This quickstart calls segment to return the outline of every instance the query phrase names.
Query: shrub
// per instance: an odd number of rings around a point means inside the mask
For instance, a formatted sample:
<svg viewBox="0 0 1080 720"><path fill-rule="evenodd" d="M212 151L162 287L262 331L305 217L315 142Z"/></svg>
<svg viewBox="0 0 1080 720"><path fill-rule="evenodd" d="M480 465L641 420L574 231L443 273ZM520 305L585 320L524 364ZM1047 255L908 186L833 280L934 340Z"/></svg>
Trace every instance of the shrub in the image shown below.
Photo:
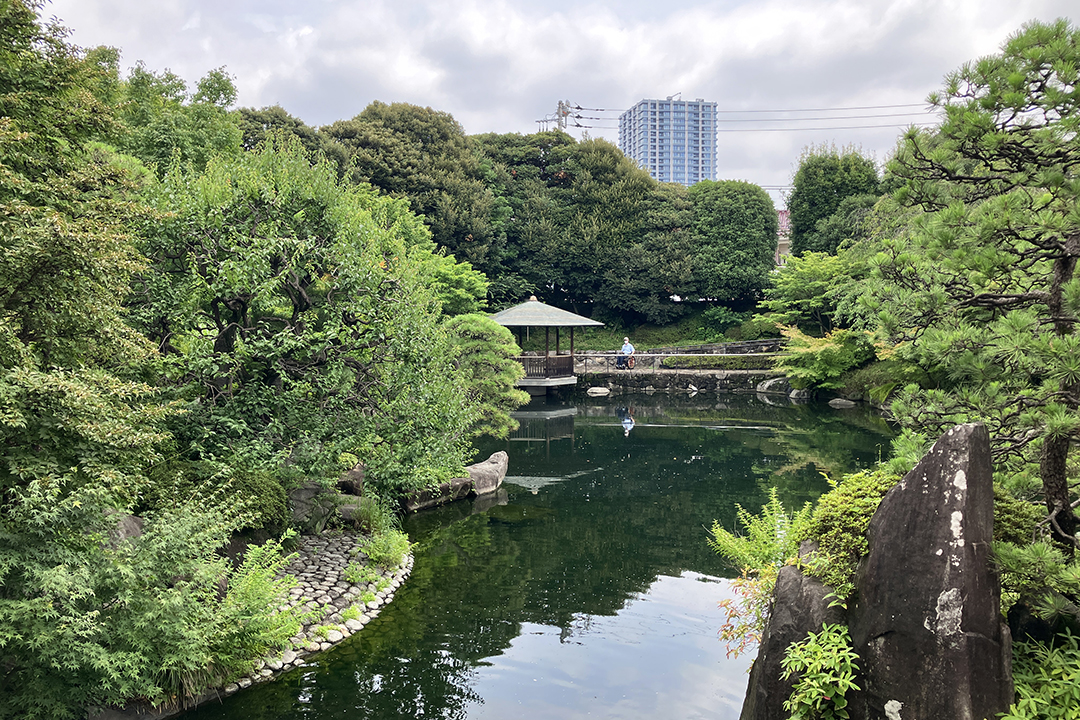
<svg viewBox="0 0 1080 720"><path fill-rule="evenodd" d="M364 585L378 581L381 577L377 570L370 566L356 563L350 563L343 573L344 579L352 585Z"/></svg>
<svg viewBox="0 0 1080 720"><path fill-rule="evenodd" d="M362 550L373 563L387 570L394 569L402 565L411 548L408 537L405 533L398 530L391 530L374 535L362 544Z"/></svg>
<svg viewBox="0 0 1080 720"><path fill-rule="evenodd" d="M860 689L854 682L855 673L859 670L857 663L858 657L851 646L848 629L841 625L827 625L818 633L810 633L805 641L791 644L781 662L784 680L796 676L791 696L783 703L792 720L844 720L848 719L846 692Z"/></svg>
<svg viewBox="0 0 1080 720"><path fill-rule="evenodd" d="M854 580L858 562L870 550L867 532L870 520L884 496L899 481L899 476L879 469L848 474L838 483L830 482L834 489L820 497L805 530L804 538L818 542L818 550L803 561L804 569L834 589L836 598L844 602L854 593Z"/></svg>
<svg viewBox="0 0 1080 720"><path fill-rule="evenodd" d="M359 620L362 615L361 611L354 603L344 610L341 614L344 621L353 620Z"/></svg>
<svg viewBox="0 0 1080 720"><path fill-rule="evenodd" d="M999 716L1000 720L1080 720L1080 698L1077 693L1080 686L1080 651L1076 637L1069 632L1057 637L1058 643L1054 646L1032 643L1014 642L1012 670L1017 700L1004 715Z"/></svg>
<svg viewBox="0 0 1080 720"><path fill-rule="evenodd" d="M788 513L781 504L777 489L771 488L769 501L763 506L759 515L753 515L738 505L737 518L744 531L740 536L724 529L717 521L713 523L709 545L741 571L741 577L732 584L738 597L735 601L725 600L720 603L726 614L725 622L720 631L720 636L728 645L728 654L736 656L760 638L768 613L768 607L779 569L797 555L800 535L804 533L810 512L809 503L799 512Z"/></svg>
<svg viewBox="0 0 1080 720"><path fill-rule="evenodd" d="M759 316L746 321L736 326L728 328L725 334L728 339L734 341L748 341L769 338L776 338L781 337L781 333L776 323L772 321Z"/></svg>
<svg viewBox="0 0 1080 720"><path fill-rule="evenodd" d="M775 356L752 355L708 355L706 356L682 357L668 357L663 359L661 364L663 368L678 369L706 369L729 370L749 370L772 369L775 365L776 360Z"/></svg>
<svg viewBox="0 0 1080 720"><path fill-rule="evenodd" d="M813 338L792 327L783 328L783 333L789 340L785 353L777 363L778 367L785 370L793 386L800 388L836 389L842 386L841 378L845 372L861 367L876 357L876 351L868 334L860 332L845 330L836 330L822 338Z"/></svg>

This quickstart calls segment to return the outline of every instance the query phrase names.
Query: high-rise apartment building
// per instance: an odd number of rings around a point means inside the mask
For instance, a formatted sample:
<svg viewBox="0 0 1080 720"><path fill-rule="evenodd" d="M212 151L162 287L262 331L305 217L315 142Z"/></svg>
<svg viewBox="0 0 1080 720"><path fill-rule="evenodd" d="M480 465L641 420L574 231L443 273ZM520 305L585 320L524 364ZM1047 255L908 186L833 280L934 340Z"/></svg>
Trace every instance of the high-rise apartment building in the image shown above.
<svg viewBox="0 0 1080 720"><path fill-rule="evenodd" d="M619 116L619 145L624 154L634 160L658 181L680 183L688 186L705 179L712 180L716 178L716 103L697 99L693 101L676 100L671 97L664 100L644 99Z"/></svg>

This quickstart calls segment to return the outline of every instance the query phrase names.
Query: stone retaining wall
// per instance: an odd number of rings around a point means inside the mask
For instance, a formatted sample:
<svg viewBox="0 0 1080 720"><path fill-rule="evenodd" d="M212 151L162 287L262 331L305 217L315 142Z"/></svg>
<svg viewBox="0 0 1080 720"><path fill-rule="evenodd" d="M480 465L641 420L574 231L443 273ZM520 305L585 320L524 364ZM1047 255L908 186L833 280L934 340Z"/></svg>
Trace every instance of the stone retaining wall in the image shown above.
<svg viewBox="0 0 1080 720"><path fill-rule="evenodd" d="M613 391L706 392L756 392L761 383L776 378L783 378L783 372L775 370L638 370L627 370L590 371L582 375L579 385L586 388L600 386ZM791 389L784 390L778 388L777 392L786 393Z"/></svg>

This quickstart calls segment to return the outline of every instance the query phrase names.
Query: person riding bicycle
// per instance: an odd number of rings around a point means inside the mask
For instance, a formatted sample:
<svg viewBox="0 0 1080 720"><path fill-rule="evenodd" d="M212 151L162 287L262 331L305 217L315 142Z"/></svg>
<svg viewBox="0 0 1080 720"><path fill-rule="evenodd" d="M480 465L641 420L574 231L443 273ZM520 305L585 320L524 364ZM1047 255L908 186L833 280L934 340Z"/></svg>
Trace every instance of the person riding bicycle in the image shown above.
<svg viewBox="0 0 1080 720"><path fill-rule="evenodd" d="M628 337L624 337L624 343L619 352L616 361L616 367L620 369L631 368L633 367L633 361L632 357L635 351L634 347L630 342Z"/></svg>

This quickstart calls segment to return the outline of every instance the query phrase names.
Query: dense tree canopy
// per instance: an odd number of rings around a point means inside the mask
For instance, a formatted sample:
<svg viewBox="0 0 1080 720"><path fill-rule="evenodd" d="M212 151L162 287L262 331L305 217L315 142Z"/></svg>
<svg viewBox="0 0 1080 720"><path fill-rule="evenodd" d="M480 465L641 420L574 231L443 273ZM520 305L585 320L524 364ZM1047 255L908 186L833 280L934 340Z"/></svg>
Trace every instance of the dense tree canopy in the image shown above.
<svg viewBox="0 0 1080 720"><path fill-rule="evenodd" d="M339 469L337 457L346 452L371 465L369 476L377 482L423 486L432 474L460 470L474 407L455 399L456 382L438 324L442 310L433 275L454 260L435 257L429 233L402 201L378 196L371 189L341 186L328 162L312 164L298 143L266 142L258 151L212 161L203 173L188 173L175 165L154 197L163 218L147 228L145 250L154 267L141 278L131 299L132 318L165 354L167 377L190 403L175 433L192 460L214 459L258 469L287 469L302 476L329 476Z"/></svg>
<svg viewBox="0 0 1080 720"><path fill-rule="evenodd" d="M739 181L702 181L691 187L689 192L694 214L695 247L692 258L699 296L722 303L748 298L753 299L767 286L769 274L775 266L778 223L776 211L768 194L758 186Z"/></svg>
<svg viewBox="0 0 1080 720"><path fill-rule="evenodd" d="M834 145L805 149L793 179L793 188L787 200L791 224L791 252L796 255L809 251L835 253L838 242L844 239L842 230L838 234L837 229L818 225L827 222L839 210L845 199L854 196L877 196L879 181L877 171L873 162L853 148L837 149ZM856 208L849 205L842 210L839 220L844 224L851 223L850 216ZM859 206L866 207L866 201L859 201Z"/></svg>
<svg viewBox="0 0 1080 720"><path fill-rule="evenodd" d="M501 253L500 219L504 214L498 201L485 184L479 157L471 140L452 116L446 113L405 103L389 104L374 102L352 120L334 122L319 131L333 142L326 151L338 164L344 177L353 182L366 182L393 196L407 198L413 210L423 216L437 244L483 272L496 266Z"/></svg>
<svg viewBox="0 0 1080 720"><path fill-rule="evenodd" d="M547 132L530 135L483 135L476 138L494 170L493 192L508 203L511 213L505 225L506 247L503 265L491 280L507 289L508 300L521 301L534 292L549 302L582 312L632 322L669 322L686 310L670 296L685 293L693 281L689 258L692 242L690 203L684 187L658 184L607 141L593 140L577 142L562 132Z"/></svg>
<svg viewBox="0 0 1080 720"><path fill-rule="evenodd" d="M910 429L931 436L959 420L978 419L989 423L1001 467L1040 477L1055 537L1070 548L1075 544L1076 523L1068 481L1069 449L1080 432L1080 340L1076 329L1080 305L1080 279L1074 274L1080 253L1080 101L1080 31L1063 20L1052 24L1032 23L1011 38L1000 53L966 65L948 77L945 89L930 100L946 114L937 131L910 130L891 168L906 183L896 194L897 201L918 211L905 232L886 241L876 263L879 316L894 339L904 341L897 353L922 367L940 386L933 390L908 389L896 410Z"/></svg>

